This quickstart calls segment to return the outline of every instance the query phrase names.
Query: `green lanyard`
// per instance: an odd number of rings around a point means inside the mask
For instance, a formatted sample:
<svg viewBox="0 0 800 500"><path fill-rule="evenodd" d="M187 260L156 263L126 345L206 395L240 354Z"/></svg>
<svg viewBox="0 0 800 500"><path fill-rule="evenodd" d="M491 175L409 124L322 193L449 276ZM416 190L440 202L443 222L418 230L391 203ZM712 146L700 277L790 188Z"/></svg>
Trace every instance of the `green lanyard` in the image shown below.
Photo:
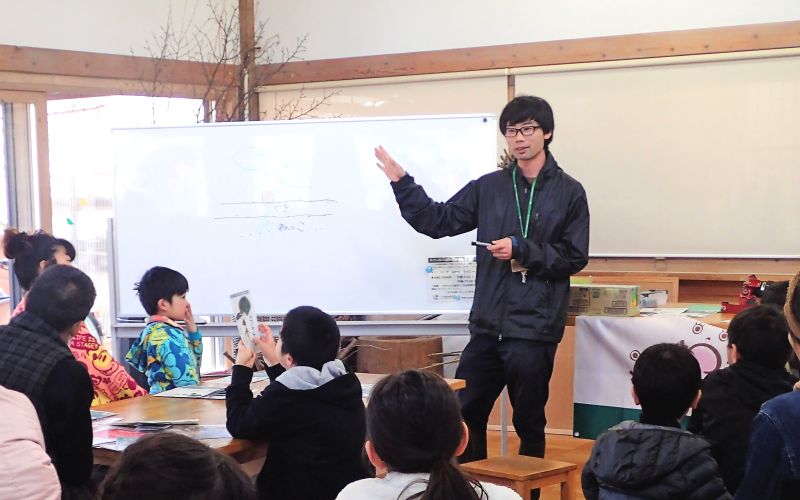
<svg viewBox="0 0 800 500"><path fill-rule="evenodd" d="M531 188L528 204L527 216L525 224L523 226L521 208L519 198L518 189L516 181L516 174L517 168L515 167L512 172L513 183L514 187L516 205L523 238L527 238L527 237L531 215L534 192L538 178L534 178Z"/></svg>

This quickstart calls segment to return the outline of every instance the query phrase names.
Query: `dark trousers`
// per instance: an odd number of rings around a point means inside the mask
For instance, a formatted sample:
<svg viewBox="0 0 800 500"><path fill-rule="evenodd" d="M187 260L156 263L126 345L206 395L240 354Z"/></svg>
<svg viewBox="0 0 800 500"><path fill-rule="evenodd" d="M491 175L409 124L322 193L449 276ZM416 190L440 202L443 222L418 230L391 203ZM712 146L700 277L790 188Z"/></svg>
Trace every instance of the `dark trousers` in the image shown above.
<svg viewBox="0 0 800 500"><path fill-rule="evenodd" d="M460 458L461 463L487 458L486 429L490 412L504 385L508 387L509 398L513 409L513 424L520 439L519 454L544 458L545 444L544 430L546 421L544 408L549 394L549 383L552 373L557 344L511 338L498 339L489 335L473 335L463 351L456 373L456 378L466 379L466 388L458 391L463 417L469 429L470 435L468 448Z"/></svg>

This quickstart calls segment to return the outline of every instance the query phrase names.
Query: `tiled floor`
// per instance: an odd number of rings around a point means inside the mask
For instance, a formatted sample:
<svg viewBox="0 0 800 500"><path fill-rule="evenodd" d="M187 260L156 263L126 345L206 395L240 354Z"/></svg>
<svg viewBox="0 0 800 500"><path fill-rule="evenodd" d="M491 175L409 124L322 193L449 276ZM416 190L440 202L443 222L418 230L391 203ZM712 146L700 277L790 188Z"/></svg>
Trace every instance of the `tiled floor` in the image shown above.
<svg viewBox="0 0 800 500"><path fill-rule="evenodd" d="M579 473L589 456L595 441L591 440L574 438L570 436L556 435L547 435L546 458L578 464ZM487 431L488 456L495 456L500 454L500 431ZM560 491L558 486L551 486L543 490L541 500L560 500ZM519 441L515 433L509 432L508 449L510 454L516 454L519 445ZM576 499L582 500L584 499L578 483Z"/></svg>

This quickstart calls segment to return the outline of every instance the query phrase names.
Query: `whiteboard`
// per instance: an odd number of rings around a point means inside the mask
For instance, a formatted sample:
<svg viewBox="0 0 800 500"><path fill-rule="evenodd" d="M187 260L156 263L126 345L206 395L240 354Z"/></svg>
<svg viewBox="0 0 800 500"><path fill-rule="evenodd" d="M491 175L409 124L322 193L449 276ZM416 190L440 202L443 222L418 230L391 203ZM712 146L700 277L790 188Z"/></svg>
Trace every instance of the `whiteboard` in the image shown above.
<svg viewBox="0 0 800 500"><path fill-rule="evenodd" d="M440 300L431 294L427 260L432 257L474 256L473 233L435 240L415 232L401 217L387 178L376 166L373 149L381 143L435 200L445 201L469 181L494 170L497 160L497 124L492 115L431 116L231 123L164 128L122 129L113 131L115 172L114 221L117 309L119 316L144 314L133 287L147 269L158 264L175 269L186 275L190 286L188 297L196 314L230 314L230 294L248 288L258 312L280 314L300 304L314 305L330 313L428 313L466 311L471 305L471 300Z"/></svg>
<svg viewBox="0 0 800 500"><path fill-rule="evenodd" d="M586 188L591 214L590 254L596 256L796 257L800 255L800 125L800 56L745 60L726 60L633 66L594 65L575 71L565 67L555 71L516 76L516 92L543 96L551 103L555 114L555 131L551 149L562 167Z"/></svg>

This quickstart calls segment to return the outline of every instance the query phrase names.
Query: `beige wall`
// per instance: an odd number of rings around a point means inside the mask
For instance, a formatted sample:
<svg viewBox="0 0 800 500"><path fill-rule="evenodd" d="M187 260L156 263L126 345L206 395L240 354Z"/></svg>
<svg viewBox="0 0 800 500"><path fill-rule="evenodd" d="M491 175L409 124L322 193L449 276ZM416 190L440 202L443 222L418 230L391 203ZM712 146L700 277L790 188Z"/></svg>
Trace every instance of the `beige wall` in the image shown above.
<svg viewBox="0 0 800 500"><path fill-rule="evenodd" d="M342 0L333 2L328 0L262 0L256 6L256 18L269 21L269 30L280 35L285 43L308 34L307 52L303 55L306 60L409 52L615 35L800 20L800 2L792 0L674 0L667 2L659 0L499 0L408 0L401 2L358 0Z"/></svg>
<svg viewBox="0 0 800 500"><path fill-rule="evenodd" d="M0 44L128 55L150 56L144 43L153 43L153 35L161 33L171 11L174 29L178 30L193 25L203 26L210 14L207 0L140 0L136 1L70 0L46 0L34 1L0 0ZM210 0L216 6L238 6L238 0Z"/></svg>

